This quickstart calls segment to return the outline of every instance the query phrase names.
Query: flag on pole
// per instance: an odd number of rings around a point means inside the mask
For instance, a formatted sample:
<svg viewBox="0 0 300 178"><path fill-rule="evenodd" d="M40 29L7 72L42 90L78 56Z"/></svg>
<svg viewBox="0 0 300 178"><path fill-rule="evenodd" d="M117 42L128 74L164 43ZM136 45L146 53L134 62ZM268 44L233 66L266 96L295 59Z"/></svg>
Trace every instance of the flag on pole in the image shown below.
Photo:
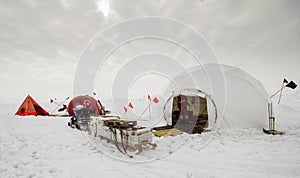
<svg viewBox="0 0 300 178"><path fill-rule="evenodd" d="M290 87L288 88L295 89L297 87L297 83L296 85L293 81L291 81L284 87Z"/></svg>
<svg viewBox="0 0 300 178"><path fill-rule="evenodd" d="M152 101L151 100L151 98L149 94L148 95L148 100Z"/></svg>
<svg viewBox="0 0 300 178"><path fill-rule="evenodd" d="M127 106L125 106L123 107L125 112L127 112L129 110L125 107Z"/></svg>
<svg viewBox="0 0 300 178"><path fill-rule="evenodd" d="M129 107L133 109L134 108L131 102L128 104L128 108Z"/></svg>
<svg viewBox="0 0 300 178"><path fill-rule="evenodd" d="M153 100L154 103L158 103L159 101L157 97L156 96Z"/></svg>
<svg viewBox="0 0 300 178"><path fill-rule="evenodd" d="M279 97L278 100L278 104L280 104L281 96L282 96L282 92L285 86L284 85L289 82L284 78L280 91Z"/></svg>

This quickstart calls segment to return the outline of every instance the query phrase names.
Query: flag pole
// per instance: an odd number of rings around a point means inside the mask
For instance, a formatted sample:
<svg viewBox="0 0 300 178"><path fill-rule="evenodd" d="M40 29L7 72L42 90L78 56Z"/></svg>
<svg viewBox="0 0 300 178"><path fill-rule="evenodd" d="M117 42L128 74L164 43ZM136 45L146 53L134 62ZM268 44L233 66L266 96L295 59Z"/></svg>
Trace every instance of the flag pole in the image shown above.
<svg viewBox="0 0 300 178"><path fill-rule="evenodd" d="M295 89L297 87L297 83L296 85L293 81L291 81L285 85L282 85L281 89L280 89L277 91L271 96L269 97L272 98L273 97L282 90L283 90L283 88L287 87L293 89Z"/></svg>
<svg viewBox="0 0 300 178"><path fill-rule="evenodd" d="M151 102L152 101L148 100L149 110L149 120L151 120Z"/></svg>
<svg viewBox="0 0 300 178"><path fill-rule="evenodd" d="M121 117L122 118L124 118L126 119L127 117L126 118L124 117L124 115L125 117L127 112L124 112Z"/></svg>
<svg viewBox="0 0 300 178"><path fill-rule="evenodd" d="M282 96L282 92L284 87L284 82L283 80L282 84L279 96L278 103L279 104Z"/></svg>
<svg viewBox="0 0 300 178"><path fill-rule="evenodd" d="M282 87L272 95L269 97L272 98L282 90L284 90L282 89L286 86L284 84L283 87Z"/></svg>
<svg viewBox="0 0 300 178"><path fill-rule="evenodd" d="M50 99L50 103L54 103L58 106L60 106L57 102L52 99Z"/></svg>
<svg viewBox="0 0 300 178"><path fill-rule="evenodd" d="M150 106L151 104L151 102L149 102L148 106L146 108L139 117L138 119L139 119L143 116Z"/></svg>
<svg viewBox="0 0 300 178"><path fill-rule="evenodd" d="M53 114L61 105L65 104L63 103L65 102L71 97L67 97L64 101L59 104L57 104L58 106L50 113Z"/></svg>
<svg viewBox="0 0 300 178"><path fill-rule="evenodd" d="M125 105L123 108L124 109L124 113L122 114L121 118L126 118L124 117L125 115L127 119L127 111L128 111Z"/></svg>

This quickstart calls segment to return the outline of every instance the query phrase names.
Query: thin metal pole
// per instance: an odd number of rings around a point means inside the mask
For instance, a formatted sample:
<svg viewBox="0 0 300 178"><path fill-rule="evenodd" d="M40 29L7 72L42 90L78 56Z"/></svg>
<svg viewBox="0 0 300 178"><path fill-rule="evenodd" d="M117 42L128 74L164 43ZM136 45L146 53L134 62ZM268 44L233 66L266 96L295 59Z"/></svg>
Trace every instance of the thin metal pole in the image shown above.
<svg viewBox="0 0 300 178"><path fill-rule="evenodd" d="M286 86L284 86L282 87L272 95L269 97L271 98L275 96L277 94L282 90L284 90L282 89Z"/></svg>
<svg viewBox="0 0 300 178"><path fill-rule="evenodd" d="M151 121L151 104L150 106L151 102L152 101L148 101L149 103L149 117Z"/></svg>
<svg viewBox="0 0 300 178"><path fill-rule="evenodd" d="M278 104L279 104L281 99L282 93L284 86L284 80L281 87L279 98L278 100Z"/></svg>
<svg viewBox="0 0 300 178"><path fill-rule="evenodd" d="M151 103L150 101L148 105L146 108L139 117L138 119L140 119L148 109L150 107Z"/></svg>
<svg viewBox="0 0 300 178"><path fill-rule="evenodd" d="M55 103L58 105L51 113L52 115L62 104L63 106L64 102L66 102L69 98L68 96L64 101L59 104Z"/></svg>

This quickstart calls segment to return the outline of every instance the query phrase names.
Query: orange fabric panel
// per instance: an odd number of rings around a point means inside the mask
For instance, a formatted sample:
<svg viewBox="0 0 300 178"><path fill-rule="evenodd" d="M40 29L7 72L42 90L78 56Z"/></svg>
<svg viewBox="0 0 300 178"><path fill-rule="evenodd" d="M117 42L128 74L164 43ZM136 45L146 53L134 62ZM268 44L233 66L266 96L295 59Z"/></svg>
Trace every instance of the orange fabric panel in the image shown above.
<svg viewBox="0 0 300 178"><path fill-rule="evenodd" d="M49 115L49 113L38 104L32 97L28 95L18 109L18 111L14 114L17 115L21 116L34 115L34 116L41 115Z"/></svg>

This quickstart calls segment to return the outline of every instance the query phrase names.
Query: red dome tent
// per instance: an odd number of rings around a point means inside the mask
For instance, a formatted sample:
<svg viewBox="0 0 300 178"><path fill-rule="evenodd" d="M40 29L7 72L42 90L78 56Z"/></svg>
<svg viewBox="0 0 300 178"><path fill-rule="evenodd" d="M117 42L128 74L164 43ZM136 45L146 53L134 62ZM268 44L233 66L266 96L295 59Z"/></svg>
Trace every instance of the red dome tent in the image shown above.
<svg viewBox="0 0 300 178"><path fill-rule="evenodd" d="M49 113L44 109L29 95L28 95L20 106L18 110L15 114L16 115L22 116L35 115L33 116L42 115L49 115Z"/></svg>
<svg viewBox="0 0 300 178"><path fill-rule="evenodd" d="M81 105L85 107L85 108L89 108L92 112L92 114L99 115L103 114L101 108L98 103L94 98L87 95L85 96L78 96L74 98L69 102L68 107L68 111L69 115L74 115L74 109L77 105Z"/></svg>

